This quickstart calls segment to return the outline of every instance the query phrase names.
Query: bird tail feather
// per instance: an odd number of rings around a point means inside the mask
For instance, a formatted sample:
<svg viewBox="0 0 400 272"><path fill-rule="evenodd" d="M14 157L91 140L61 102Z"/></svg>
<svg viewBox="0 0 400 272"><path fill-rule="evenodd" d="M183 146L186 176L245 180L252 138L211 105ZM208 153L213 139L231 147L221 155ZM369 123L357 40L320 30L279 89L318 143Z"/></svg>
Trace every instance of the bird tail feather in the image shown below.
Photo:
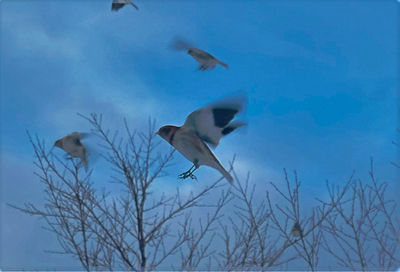
<svg viewBox="0 0 400 272"><path fill-rule="evenodd" d="M83 165L85 169L86 173L88 170L88 161L86 155L80 157L81 161L81 165Z"/></svg>
<svg viewBox="0 0 400 272"><path fill-rule="evenodd" d="M134 2L129 2L135 9L139 10L138 6L133 3Z"/></svg>
<svg viewBox="0 0 400 272"><path fill-rule="evenodd" d="M225 63L221 61L218 61L218 63L228 69L229 68L228 64Z"/></svg>
<svg viewBox="0 0 400 272"><path fill-rule="evenodd" d="M231 185L233 184L233 178L228 171L227 171L223 168L221 169L220 170L220 171L224 177L228 180Z"/></svg>
<svg viewBox="0 0 400 272"><path fill-rule="evenodd" d="M224 136L225 136L232 132L236 129L240 127L244 126L247 124L244 122L233 122L227 126L221 131L223 137Z"/></svg>
<svg viewBox="0 0 400 272"><path fill-rule="evenodd" d="M218 160L214 157L214 160L204 164L209 166L217 170L228 180L231 185L233 184L233 178L229 172L224 169L224 168Z"/></svg>

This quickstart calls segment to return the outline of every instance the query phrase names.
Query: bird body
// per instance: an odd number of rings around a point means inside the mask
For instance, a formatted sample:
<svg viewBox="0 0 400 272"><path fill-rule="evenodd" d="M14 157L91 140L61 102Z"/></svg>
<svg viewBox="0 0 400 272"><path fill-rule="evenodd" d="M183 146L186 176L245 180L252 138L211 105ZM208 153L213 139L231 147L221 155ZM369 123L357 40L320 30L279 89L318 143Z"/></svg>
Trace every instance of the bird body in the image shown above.
<svg viewBox="0 0 400 272"><path fill-rule="evenodd" d="M211 167L219 171L229 182L233 182L232 176L226 171L210 149L193 131L183 126L181 127L169 126L171 129L168 139L169 143L177 149L183 156L194 164L196 168L200 167L202 165L206 165Z"/></svg>
<svg viewBox="0 0 400 272"><path fill-rule="evenodd" d="M218 65L222 65L226 68L230 67L227 64L219 60L215 57L209 53L203 50L196 48L192 46L188 43L179 38L175 38L171 45L171 48L175 50L184 50L196 60L200 64L198 68L201 71L210 70L214 68Z"/></svg>
<svg viewBox="0 0 400 272"><path fill-rule="evenodd" d="M138 7L130 0L113 0L112 3L112 11L117 11L123 7L127 4L131 4L132 6L138 10Z"/></svg>
<svg viewBox="0 0 400 272"><path fill-rule="evenodd" d="M224 168L215 156L206 143L216 147L219 143L220 138L228 134L240 126L244 125L244 123L229 123L242 108L242 103L229 103L220 103L199 109L191 113L187 118L183 126L180 127L169 125L161 127L157 133L159 135L168 142L176 149L187 159L193 163L194 170L185 172L181 176L184 178L193 177L192 173L202 165L207 165L217 170L232 184L233 178Z"/></svg>
<svg viewBox="0 0 400 272"><path fill-rule="evenodd" d="M86 170L88 169L87 152L85 146L81 143L81 139L87 136L85 135L87 134L76 132L72 132L74 133L69 134L64 137L57 140L53 145L62 149L68 154L72 157L76 158L80 158Z"/></svg>
<svg viewBox="0 0 400 272"><path fill-rule="evenodd" d="M201 64L199 65L198 69L201 70L210 70L216 67L218 64L223 66L226 68L230 67L227 64L222 62L216 58L212 55L205 51L197 48L189 48L187 52L190 55L197 61Z"/></svg>
<svg viewBox="0 0 400 272"><path fill-rule="evenodd" d="M302 239L303 235L303 231L301 227L299 222L295 222L291 230L291 234L295 237L301 237Z"/></svg>

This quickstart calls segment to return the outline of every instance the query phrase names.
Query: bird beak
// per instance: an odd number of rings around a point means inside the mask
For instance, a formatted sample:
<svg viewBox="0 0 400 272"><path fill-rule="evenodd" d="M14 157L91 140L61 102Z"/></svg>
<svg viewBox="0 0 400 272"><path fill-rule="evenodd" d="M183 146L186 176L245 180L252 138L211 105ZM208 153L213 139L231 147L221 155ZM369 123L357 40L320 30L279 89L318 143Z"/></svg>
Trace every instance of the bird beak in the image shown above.
<svg viewBox="0 0 400 272"><path fill-rule="evenodd" d="M159 131L158 130L155 134L155 135L159 135Z"/></svg>

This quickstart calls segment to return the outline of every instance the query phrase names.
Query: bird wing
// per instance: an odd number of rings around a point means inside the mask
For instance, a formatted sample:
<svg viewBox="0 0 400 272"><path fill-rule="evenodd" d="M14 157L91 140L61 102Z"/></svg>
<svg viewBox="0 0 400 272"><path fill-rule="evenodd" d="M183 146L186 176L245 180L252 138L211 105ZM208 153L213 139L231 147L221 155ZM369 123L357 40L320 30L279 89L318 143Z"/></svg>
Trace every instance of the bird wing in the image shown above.
<svg viewBox="0 0 400 272"><path fill-rule="evenodd" d="M79 155L80 151L76 151L83 147L84 149L84 146L81 141L83 139L89 136L91 134L87 133L84 133L74 132L64 137L63 140L64 150L72 156L80 157L78 156L81 156L76 154L78 153Z"/></svg>
<svg viewBox="0 0 400 272"><path fill-rule="evenodd" d="M174 50L187 50L192 47L188 42L178 37L175 37L171 44L170 43L170 48Z"/></svg>
<svg viewBox="0 0 400 272"><path fill-rule="evenodd" d="M228 127L233 118L242 110L243 106L243 100L232 100L226 101L218 102L210 106L205 107L197 110L193 112L187 117L185 122L183 126L193 131L204 141L215 147L217 146L221 137L229 133L223 133L224 129Z"/></svg>
<svg viewBox="0 0 400 272"><path fill-rule="evenodd" d="M113 0L112 5L112 10L117 11L123 7L123 6L127 4L131 4L134 8L138 10L139 9L137 5L136 5L130 0Z"/></svg>
<svg viewBox="0 0 400 272"><path fill-rule="evenodd" d="M91 136L93 135L89 133L79 133L79 137L80 139L84 139Z"/></svg>
<svg viewBox="0 0 400 272"><path fill-rule="evenodd" d="M115 0L112 2L112 9L113 11L117 11L122 8L125 4L126 3L121 3Z"/></svg>
<svg viewBox="0 0 400 272"><path fill-rule="evenodd" d="M212 114L209 108L204 108L195 111L190 114L187 118L183 126L191 130L200 138L204 141L215 147L218 145L218 141L219 139L218 134L220 134L219 130L215 127Z"/></svg>
<svg viewBox="0 0 400 272"><path fill-rule="evenodd" d="M88 167L87 154L87 150L84 144L80 141L82 136L80 133L69 137L67 136L64 142L64 149L69 155L73 157L80 158L87 172Z"/></svg>
<svg viewBox="0 0 400 272"><path fill-rule="evenodd" d="M131 1L129 0L126 1L133 6L136 10L139 10L138 6Z"/></svg>

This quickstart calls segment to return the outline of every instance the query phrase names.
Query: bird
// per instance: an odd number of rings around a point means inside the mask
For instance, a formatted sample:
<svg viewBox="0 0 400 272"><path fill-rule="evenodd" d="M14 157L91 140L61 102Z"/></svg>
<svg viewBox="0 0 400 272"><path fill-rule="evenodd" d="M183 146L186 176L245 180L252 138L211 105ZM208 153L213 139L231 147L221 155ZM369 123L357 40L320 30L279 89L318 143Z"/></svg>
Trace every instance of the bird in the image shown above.
<svg viewBox="0 0 400 272"><path fill-rule="evenodd" d="M112 11L117 11L123 7L127 4L131 4L137 11L139 9L138 6L137 6L130 0L113 0L112 3Z"/></svg>
<svg viewBox="0 0 400 272"><path fill-rule="evenodd" d="M217 102L211 105L196 110L188 115L183 126L166 125L161 127L156 133L169 143L187 159L193 163L192 167L187 171L179 175L179 178L184 179L188 178L197 179L192 173L198 169L202 164L213 168L217 170L233 185L233 177L226 171L207 144L215 148L219 143L220 139L240 127L247 124L243 122L231 122L236 115L243 110L245 99L240 98L221 101Z"/></svg>
<svg viewBox="0 0 400 272"><path fill-rule="evenodd" d="M195 60L199 62L198 70L203 71L210 70L216 67L216 65L220 65L225 67L226 68L230 67L225 63L219 60L215 57L209 53L203 50L196 48L179 38L175 38L171 45L171 48L175 50L186 50L188 54L192 56Z"/></svg>
<svg viewBox="0 0 400 272"><path fill-rule="evenodd" d="M72 132L72 133L65 136L55 141L54 146L58 147L62 149L69 155L74 158L80 158L81 162L84 165L86 172L88 169L87 150L85 146L83 145L81 141L82 139L87 137L89 135L86 133Z"/></svg>
<svg viewBox="0 0 400 272"><path fill-rule="evenodd" d="M302 239L303 235L303 231L301 227L299 222L297 221L296 221L293 226L291 230L291 234L295 237L301 237Z"/></svg>

